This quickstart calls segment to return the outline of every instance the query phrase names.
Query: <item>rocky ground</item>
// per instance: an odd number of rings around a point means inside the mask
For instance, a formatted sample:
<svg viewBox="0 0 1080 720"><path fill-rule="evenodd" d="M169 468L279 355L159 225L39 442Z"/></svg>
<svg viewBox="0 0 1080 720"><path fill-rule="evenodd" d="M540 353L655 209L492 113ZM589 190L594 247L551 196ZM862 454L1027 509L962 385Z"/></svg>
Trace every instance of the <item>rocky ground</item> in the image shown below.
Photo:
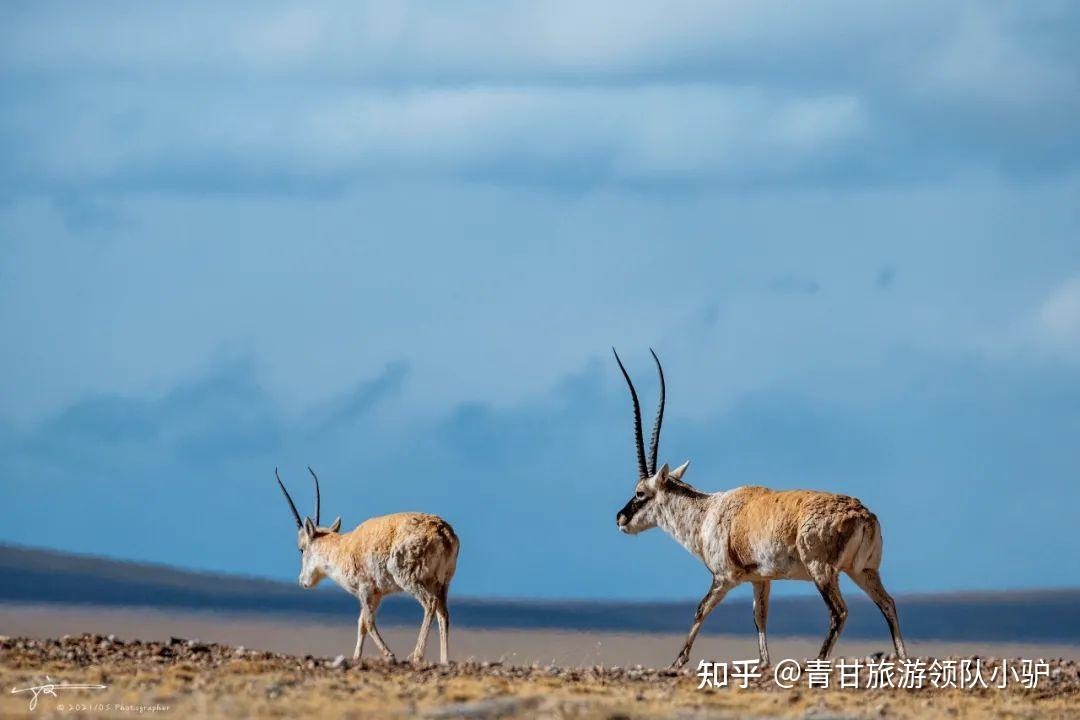
<svg viewBox="0 0 1080 720"><path fill-rule="evenodd" d="M1004 689L808 689L804 682L791 689L779 689L769 674L745 688L700 689L696 669L675 672L637 668L515 666L496 663L455 663L447 666L363 661L283 655L176 638L163 642L122 641L97 634L49 640L4 637L0 642L0 675L5 686L0 696L0 717L129 717L137 715L188 717L495 718L577 718L882 717L1080 717L1080 662L1064 660L1049 662L1049 677L1041 678L1036 689L1026 689L1017 682ZM107 686L103 689L57 689L55 695L41 692L31 711L32 692L9 692L50 682Z"/></svg>

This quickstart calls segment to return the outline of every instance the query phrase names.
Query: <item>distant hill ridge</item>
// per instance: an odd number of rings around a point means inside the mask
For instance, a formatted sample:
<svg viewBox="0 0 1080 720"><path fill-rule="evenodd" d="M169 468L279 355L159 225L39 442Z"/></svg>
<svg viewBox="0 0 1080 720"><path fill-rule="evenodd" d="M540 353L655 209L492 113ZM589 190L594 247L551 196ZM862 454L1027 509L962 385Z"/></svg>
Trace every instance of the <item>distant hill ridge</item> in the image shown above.
<svg viewBox="0 0 1080 720"><path fill-rule="evenodd" d="M306 591L293 584L257 578L189 571L167 566L123 561L0 544L0 602L122 606L262 613L299 613L339 617L356 611L356 600L335 587L332 591ZM904 635L913 639L1080 643L1080 589L1006 591L906 596L897 598ZM673 602L502 600L452 598L451 607L455 624L463 627L590 630L630 632L685 632L697 601ZM769 634L796 636L824 634L828 615L818 597L779 598L771 600ZM888 639L885 624L876 608L865 598L848 592L849 615L844 636ZM706 624L704 632L723 633L754 632L749 602L734 600L717 607ZM419 606L406 596L394 596L383 602L379 620L387 625L420 622Z"/></svg>

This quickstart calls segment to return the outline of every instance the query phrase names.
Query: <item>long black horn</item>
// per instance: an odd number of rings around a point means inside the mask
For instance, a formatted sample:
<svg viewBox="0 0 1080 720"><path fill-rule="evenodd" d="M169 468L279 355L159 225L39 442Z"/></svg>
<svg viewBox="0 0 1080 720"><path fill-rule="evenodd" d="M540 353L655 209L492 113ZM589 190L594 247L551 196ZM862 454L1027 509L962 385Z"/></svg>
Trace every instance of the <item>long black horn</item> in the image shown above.
<svg viewBox="0 0 1080 720"><path fill-rule="evenodd" d="M303 524L300 516L295 505L280 478L277 467L275 469L275 476L280 487L289 505L295 521L298 528L301 528Z"/></svg>
<svg viewBox="0 0 1080 720"><path fill-rule="evenodd" d="M315 489L315 525L320 526L321 497L318 478L314 471L308 465L308 469L314 479Z"/></svg>
<svg viewBox="0 0 1080 720"><path fill-rule="evenodd" d="M666 389L664 375L660 362L655 352L650 347L650 353L652 354L658 370L660 383L659 400L659 404L651 435L649 447L649 465L648 470L650 474L655 474L657 467L657 460L660 435L663 419L665 404Z"/></svg>
<svg viewBox="0 0 1080 720"><path fill-rule="evenodd" d="M646 461L642 431L641 412L637 394L629 375L614 348L612 348L616 358L617 362L629 388L633 403L635 446L640 478L644 479L649 476L648 467Z"/></svg>

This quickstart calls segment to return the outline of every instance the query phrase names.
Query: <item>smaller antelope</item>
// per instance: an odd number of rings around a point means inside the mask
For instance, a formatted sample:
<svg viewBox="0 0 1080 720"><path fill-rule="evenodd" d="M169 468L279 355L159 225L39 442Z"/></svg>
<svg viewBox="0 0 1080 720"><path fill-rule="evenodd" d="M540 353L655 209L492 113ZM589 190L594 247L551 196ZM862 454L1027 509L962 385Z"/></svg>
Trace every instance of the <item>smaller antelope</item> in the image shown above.
<svg viewBox="0 0 1080 720"><path fill-rule="evenodd" d="M769 666L766 638L767 608L771 581L782 579L810 580L816 585L828 608L832 622L818 658L827 659L844 625L847 613L839 587L839 572L846 573L875 602L888 623L897 658L906 658L894 601L883 587L878 570L882 553L882 536L877 518L855 498L825 492L801 490L777 491L762 487L746 486L710 494L698 490L682 480L689 462L671 471L666 463L657 470L656 466L666 391L662 366L652 349L660 380L659 406L651 437L648 460L644 448L639 401L634 386L617 353L616 359L629 388L633 404L635 441L639 477L634 495L617 514L617 524L622 533L635 534L659 526L705 563L714 580L698 607L687 640L671 667L678 668L686 664L694 641L706 617L734 586L751 581L754 589L754 619L758 634L761 666Z"/></svg>
<svg viewBox="0 0 1080 720"><path fill-rule="evenodd" d="M320 495L318 478L309 466L315 485L315 519L301 518L275 467L275 477L289 505L298 529L298 548L301 554L300 586L310 589L328 576L341 587L358 598L361 607L353 659L360 659L366 635L370 634L385 657L393 662L394 656L381 637L375 625L375 615L382 599L387 595L404 590L417 599L424 611L416 646L410 658L414 663L422 662L433 614L438 620L440 636L440 663L447 663L449 622L447 596L450 582L456 569L459 541L450 525L440 517L424 513L406 512L370 518L350 532L340 534L341 520L339 516L328 528L320 525Z"/></svg>

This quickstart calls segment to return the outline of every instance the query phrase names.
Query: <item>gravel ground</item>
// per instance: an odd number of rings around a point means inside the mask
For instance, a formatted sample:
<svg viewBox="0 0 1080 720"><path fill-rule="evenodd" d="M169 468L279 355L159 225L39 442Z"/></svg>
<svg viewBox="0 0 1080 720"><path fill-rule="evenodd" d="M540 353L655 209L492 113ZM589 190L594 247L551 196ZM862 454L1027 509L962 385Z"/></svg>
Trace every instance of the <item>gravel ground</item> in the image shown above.
<svg viewBox="0 0 1080 720"><path fill-rule="evenodd" d="M290 717L315 714L319 717L544 718L579 718L880 717L1080 717L1080 663L1070 660L1048 660L1048 675L1032 690L1014 682L1004 689L808 689L804 680L791 689L778 688L768 672L748 687L698 690L699 680L694 669L677 672L644 668L529 666L473 662L417 666L366 659L356 663L342 657L324 658L278 654L178 638L163 642L120 641L111 636L85 635L56 639L0 638L0 672L6 687L0 698L0 717L131 717L138 714L186 717ZM40 693L35 709L29 709L31 692L8 692L50 682L106 685L104 689L58 690L56 696ZM1001 662L999 658L983 658L984 668Z"/></svg>

